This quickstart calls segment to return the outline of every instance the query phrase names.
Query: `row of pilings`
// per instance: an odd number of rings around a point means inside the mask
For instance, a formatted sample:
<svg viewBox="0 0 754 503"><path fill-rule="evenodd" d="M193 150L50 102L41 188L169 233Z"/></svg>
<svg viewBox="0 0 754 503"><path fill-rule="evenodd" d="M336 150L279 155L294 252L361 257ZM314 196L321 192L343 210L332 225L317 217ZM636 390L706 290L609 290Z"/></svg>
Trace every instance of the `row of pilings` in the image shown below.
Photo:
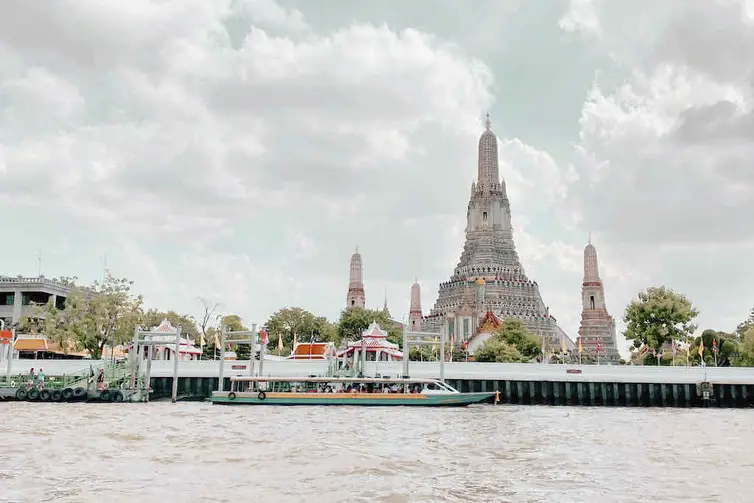
<svg viewBox="0 0 754 503"><path fill-rule="evenodd" d="M446 379L447 383L462 392L500 392L500 403L522 405L588 406L667 407L710 407L741 408L754 407L754 384L664 383L625 383L566 381L490 380ZM210 397L212 392L217 389L218 378L198 377L178 378L178 396L184 400L202 400ZM152 378L152 399L169 398L171 394L172 377ZM230 389L230 379L226 377L224 389Z"/></svg>

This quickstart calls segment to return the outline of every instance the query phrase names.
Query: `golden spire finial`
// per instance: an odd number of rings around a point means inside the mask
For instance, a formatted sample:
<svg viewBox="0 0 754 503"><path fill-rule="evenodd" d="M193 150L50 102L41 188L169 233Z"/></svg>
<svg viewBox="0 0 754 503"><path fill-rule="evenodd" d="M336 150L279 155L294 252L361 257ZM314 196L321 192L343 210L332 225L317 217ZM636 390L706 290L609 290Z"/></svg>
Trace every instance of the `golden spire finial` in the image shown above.
<svg viewBox="0 0 754 503"><path fill-rule="evenodd" d="M485 126L488 131L491 129L491 122L489 113L486 114Z"/></svg>

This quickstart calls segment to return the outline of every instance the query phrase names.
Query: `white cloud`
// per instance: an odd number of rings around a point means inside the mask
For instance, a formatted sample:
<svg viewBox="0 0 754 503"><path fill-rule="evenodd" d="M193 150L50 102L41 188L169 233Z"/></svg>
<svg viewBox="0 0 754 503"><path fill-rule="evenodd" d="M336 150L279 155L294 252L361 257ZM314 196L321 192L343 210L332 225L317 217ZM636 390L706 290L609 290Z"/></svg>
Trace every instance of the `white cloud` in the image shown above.
<svg viewBox="0 0 754 503"><path fill-rule="evenodd" d="M568 189L567 208L577 215L581 227L597 231L605 242L614 243L607 251L627 281L615 291L621 306L633 296L631 292L652 284L667 284L687 293L702 310L701 324L731 330L754 301L748 287L753 279L747 260L754 237L749 221L754 213L754 172L748 166L754 154L751 135L754 64L741 56L754 40L754 25L744 14L742 1L692 1L643 10L641 2L631 7L637 12L616 24L623 12L607 2L593 0L588 7L598 13L596 25L567 25L566 29L582 28L582 35L593 37L599 28L599 48L629 69L622 84L612 85L609 79L597 79L582 109L580 134L573 165L578 176ZM643 273L632 279L624 273L632 269ZM610 248L618 245L623 249L616 256ZM646 35L651 44L638 40ZM626 30L635 33L626 39Z"/></svg>
<svg viewBox="0 0 754 503"><path fill-rule="evenodd" d="M200 296L218 299L226 310L260 323L274 309L294 304L334 317L345 301L349 256L357 244L364 258L368 305L380 308L387 287L391 311L398 317L408 309L408 290L415 275L422 280L425 310L435 301L437 284L450 274L460 255L470 185L476 173L476 150L483 114L490 110L500 141L501 170L508 187L518 248L525 268L568 333L575 336L580 314L581 255L588 233L594 231L611 311L618 318L635 291L660 282L684 291L701 306L707 325L726 330L754 304L749 292L752 278L739 270L751 254L752 174L752 63L741 56L752 43L752 23L742 2L697 0L659 3L640 0L628 6L602 0L574 0L560 18L524 2L509 2L494 29L465 35L457 27L489 24L491 4L456 14L439 7L430 20L413 4L394 9L350 6L350 14L316 13L308 2L290 10L271 0L181 1L136 0L122 5L83 0L40 7L33 2L7 1L0 22L0 199L15 218L2 229L16 245L4 260L9 273L37 270L32 257L38 248L58 250L45 256L45 273L99 278L103 254L114 273L132 277L150 305L198 312ZM521 19L549 19L517 36ZM544 66L562 69L563 75L542 74Z"/></svg>
<svg viewBox="0 0 754 503"><path fill-rule="evenodd" d="M390 253L382 270L375 267L394 225L409 217L427 219L446 204L443 198L420 193L415 188L440 175L452 186L458 162L437 167L439 160L464 159L452 150L478 128L478 119L491 102L489 69L450 44L416 30L395 31L384 25L353 24L328 33L313 31L298 11L284 9L272 1L156 2L141 0L124 6L78 1L43 10L26 2L10 2L0 24L0 68L6 101L0 110L0 140L3 156L0 197L6 204L64 215L70 222L90 228L105 243L114 272L140 278L136 286L154 304L192 310L196 296L212 296L257 322L273 310L293 302L332 315L340 310L341 294L321 295L316 275L335 276L346 290L348 252L357 241L370 251L367 263L377 277L401 275L408 287L415 271L388 270ZM434 246L430 243L418 246L417 255ZM420 240L426 240L432 229L423 228Z"/></svg>

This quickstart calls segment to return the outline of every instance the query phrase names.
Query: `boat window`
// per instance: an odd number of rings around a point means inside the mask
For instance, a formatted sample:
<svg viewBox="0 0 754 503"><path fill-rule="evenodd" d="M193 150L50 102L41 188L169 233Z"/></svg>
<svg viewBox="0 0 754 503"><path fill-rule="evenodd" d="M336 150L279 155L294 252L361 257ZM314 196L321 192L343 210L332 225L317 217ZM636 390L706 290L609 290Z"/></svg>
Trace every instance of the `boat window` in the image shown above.
<svg viewBox="0 0 754 503"><path fill-rule="evenodd" d="M457 392L457 390L451 386L446 383L439 383L440 386L444 389L448 391Z"/></svg>

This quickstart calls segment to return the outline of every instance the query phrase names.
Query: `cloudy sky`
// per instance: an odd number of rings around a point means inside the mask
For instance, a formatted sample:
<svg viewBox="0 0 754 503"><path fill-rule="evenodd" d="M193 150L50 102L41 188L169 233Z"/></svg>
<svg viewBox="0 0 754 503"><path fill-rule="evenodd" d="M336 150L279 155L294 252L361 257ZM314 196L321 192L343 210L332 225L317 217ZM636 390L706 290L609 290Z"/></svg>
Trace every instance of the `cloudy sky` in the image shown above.
<svg viewBox="0 0 754 503"><path fill-rule="evenodd" d="M0 8L0 189L3 244L0 273L36 275L39 249L45 276L74 275L86 282L102 277L105 257L114 275L131 278L149 306L198 313L200 296L218 299L224 311L238 313L248 322L263 322L272 311L293 304L335 319L345 302L350 254L357 245L363 255L367 305L381 308L386 290L391 311L400 319L407 311L413 276L421 279L425 311L435 301L438 283L450 276L461 251L469 187L476 173L476 144L487 111L500 140L501 171L508 185L517 242L523 264L566 331L575 338L579 322L583 247L590 231L598 251L610 310L618 318L638 289L663 284L688 294L701 311L700 326L731 331L754 304L752 256L754 249L754 60L745 56L754 45L754 2L726 0L614 1L435 0L360 2L345 0L132 0L128 2L5 0Z"/></svg>

